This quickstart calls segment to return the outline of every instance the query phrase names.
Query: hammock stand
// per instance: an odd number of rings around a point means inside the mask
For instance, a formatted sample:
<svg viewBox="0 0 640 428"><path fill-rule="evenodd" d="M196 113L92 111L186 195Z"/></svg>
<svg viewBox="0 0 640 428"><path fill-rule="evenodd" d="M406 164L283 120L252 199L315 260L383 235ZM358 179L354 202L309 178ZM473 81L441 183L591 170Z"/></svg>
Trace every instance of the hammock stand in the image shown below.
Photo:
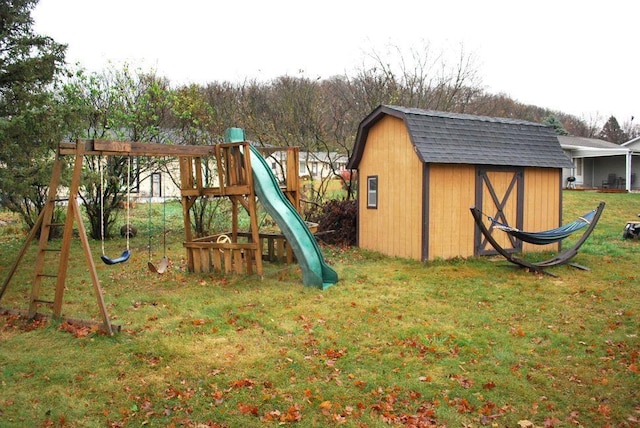
<svg viewBox="0 0 640 428"><path fill-rule="evenodd" d="M559 242L575 232L588 226L578 241L571 247L560 252L550 259L540 262L530 262L517 257L510 253L497 243L482 220L483 213L478 209L472 206L471 213L480 231L497 252L512 263L532 271L556 277L545 268L566 264L579 269L590 270L586 267L570 262L571 259L577 255L578 251L594 230L605 207L605 203L601 202L597 208L572 222L558 228L541 232L524 232L500 223L489 217L495 227L523 241L537 245L544 245Z"/></svg>

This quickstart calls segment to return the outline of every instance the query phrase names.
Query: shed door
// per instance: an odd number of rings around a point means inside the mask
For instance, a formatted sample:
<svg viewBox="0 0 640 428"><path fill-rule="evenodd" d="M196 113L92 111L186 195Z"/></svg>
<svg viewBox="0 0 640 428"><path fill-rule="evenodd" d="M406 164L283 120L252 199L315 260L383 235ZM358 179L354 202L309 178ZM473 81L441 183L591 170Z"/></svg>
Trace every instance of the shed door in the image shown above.
<svg viewBox="0 0 640 428"><path fill-rule="evenodd" d="M495 240L507 251L513 252L522 251L522 242L495 228L488 216L501 223L518 228L522 228L523 218L523 191L524 185L522 168L479 167L477 171L476 186L476 207L479 207L484 214L483 218L486 225ZM493 247L489 244L480 231L476 227L475 236L475 255L482 255L495 254Z"/></svg>

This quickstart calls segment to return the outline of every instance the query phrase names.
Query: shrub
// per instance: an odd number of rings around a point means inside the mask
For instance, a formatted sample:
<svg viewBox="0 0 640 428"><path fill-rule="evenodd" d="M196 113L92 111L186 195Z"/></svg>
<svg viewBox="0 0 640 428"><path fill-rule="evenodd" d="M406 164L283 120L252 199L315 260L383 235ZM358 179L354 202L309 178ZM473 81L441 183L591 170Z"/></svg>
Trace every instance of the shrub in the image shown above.
<svg viewBox="0 0 640 428"><path fill-rule="evenodd" d="M355 200L331 200L318 208L311 216L312 221L317 222L318 226L319 239L328 244L342 246L354 246L356 242L357 204Z"/></svg>

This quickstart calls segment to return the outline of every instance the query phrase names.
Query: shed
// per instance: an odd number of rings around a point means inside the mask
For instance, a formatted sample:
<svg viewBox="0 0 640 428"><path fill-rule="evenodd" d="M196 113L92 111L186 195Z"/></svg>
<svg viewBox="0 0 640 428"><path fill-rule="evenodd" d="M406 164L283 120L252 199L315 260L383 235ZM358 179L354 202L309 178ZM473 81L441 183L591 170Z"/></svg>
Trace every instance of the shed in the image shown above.
<svg viewBox="0 0 640 428"><path fill-rule="evenodd" d="M347 168L358 170L359 183L358 200L358 246L388 255L424 261L492 254L493 249L478 231L469 209L474 206L499 221L524 230L547 230L560 226L562 219L562 168L571 167L571 162L564 153L552 128L527 121L433 111L381 104L360 123L353 152ZM514 240L504 233L492 228L494 237L506 250L522 252L558 249L557 245L540 247Z"/></svg>

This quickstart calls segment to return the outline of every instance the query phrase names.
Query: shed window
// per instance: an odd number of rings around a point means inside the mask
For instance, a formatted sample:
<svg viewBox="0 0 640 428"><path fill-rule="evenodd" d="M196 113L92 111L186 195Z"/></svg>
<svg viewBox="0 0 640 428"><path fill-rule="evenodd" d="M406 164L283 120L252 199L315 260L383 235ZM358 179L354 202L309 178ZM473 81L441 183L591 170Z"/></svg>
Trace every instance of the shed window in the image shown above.
<svg viewBox="0 0 640 428"><path fill-rule="evenodd" d="M378 204L378 176L367 176L367 208L377 208Z"/></svg>

